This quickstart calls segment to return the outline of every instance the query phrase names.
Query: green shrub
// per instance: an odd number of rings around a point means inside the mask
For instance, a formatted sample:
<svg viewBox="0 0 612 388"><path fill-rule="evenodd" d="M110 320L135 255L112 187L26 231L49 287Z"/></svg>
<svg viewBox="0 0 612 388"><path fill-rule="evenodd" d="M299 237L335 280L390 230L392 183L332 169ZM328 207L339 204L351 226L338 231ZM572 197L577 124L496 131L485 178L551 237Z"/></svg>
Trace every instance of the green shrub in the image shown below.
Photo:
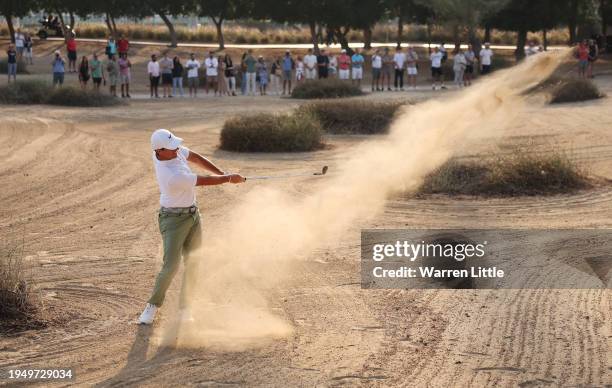
<svg viewBox="0 0 612 388"><path fill-rule="evenodd" d="M27 66L25 62L22 60L18 60L17 63L17 73L20 74L28 74ZM4 59L0 59L0 73L7 75L8 71L8 63L6 58Z"/></svg>
<svg viewBox="0 0 612 388"><path fill-rule="evenodd" d="M552 90L551 95L551 103L562 103L583 101L601 98L604 96L599 90L597 86L594 83L587 79L579 78L568 78L557 83Z"/></svg>
<svg viewBox="0 0 612 388"><path fill-rule="evenodd" d="M304 114L282 114L261 113L231 118L225 122L220 135L220 148L225 150L243 152L299 152L316 150L323 146L322 137L322 130L319 123L314 117Z"/></svg>
<svg viewBox="0 0 612 388"><path fill-rule="evenodd" d="M495 160L472 162L460 161L453 158L427 176L426 176L418 194L480 195L489 196L511 196L555 194L570 192L590 186L586 173L572 160L565 154L560 152L536 153L519 152Z"/></svg>
<svg viewBox="0 0 612 388"><path fill-rule="evenodd" d="M318 119L323 129L329 133L340 134L352 133L353 134L378 134L387 133L397 111L405 103L401 102L380 102L357 100L340 101L336 100L328 100L309 103L298 108L298 112L309 114Z"/></svg>
<svg viewBox="0 0 612 388"><path fill-rule="evenodd" d="M70 106L75 106L96 107L117 105L123 103L118 98L91 90L84 90L77 87L67 86L55 88L48 82L36 80L27 80L0 86L0 104L44 104Z"/></svg>
<svg viewBox="0 0 612 388"><path fill-rule="evenodd" d="M336 79L316 79L318 80L307 81L302 83L294 88L291 95L292 98L305 99L313 99L336 98L364 95L363 91L358 87L352 84L348 81L343 81Z"/></svg>

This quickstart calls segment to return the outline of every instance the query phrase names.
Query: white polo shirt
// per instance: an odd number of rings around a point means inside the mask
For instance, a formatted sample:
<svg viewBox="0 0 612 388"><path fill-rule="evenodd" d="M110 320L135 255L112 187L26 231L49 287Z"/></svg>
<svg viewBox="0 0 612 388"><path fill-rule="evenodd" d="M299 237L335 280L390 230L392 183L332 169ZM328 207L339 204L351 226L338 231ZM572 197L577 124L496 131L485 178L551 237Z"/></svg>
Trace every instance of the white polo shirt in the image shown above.
<svg viewBox="0 0 612 388"><path fill-rule="evenodd" d="M195 59L191 59L186 62L186 66L188 70L188 78L197 78L198 76L198 70L200 67L200 62Z"/></svg>
<svg viewBox="0 0 612 388"><path fill-rule="evenodd" d="M154 164L160 192L160 205L163 207L189 207L196 204L195 190L197 179L197 175L192 172L188 165L187 158L190 152L188 148L180 146L176 158L165 161L158 160L154 151L152 156Z"/></svg>
<svg viewBox="0 0 612 388"><path fill-rule="evenodd" d="M398 69L403 69L406 58L405 54L401 52L398 52L394 54L394 60L395 68Z"/></svg>
<svg viewBox="0 0 612 388"><path fill-rule="evenodd" d="M311 54L310 55L306 55L304 58L304 64L305 64L307 69L310 68L316 68L317 64L317 58L315 55Z"/></svg>
<svg viewBox="0 0 612 388"><path fill-rule="evenodd" d="M217 76L218 74L218 62L217 58L211 58L209 57L205 59L206 75L209 76Z"/></svg>
<svg viewBox="0 0 612 388"><path fill-rule="evenodd" d="M147 66L147 70L148 74L154 77L156 77L160 76L160 67L159 62L155 61L156 62L150 61Z"/></svg>
<svg viewBox="0 0 612 388"><path fill-rule="evenodd" d="M491 59L493 56L493 51L490 49L483 48L480 52L481 64L484 65L491 65L492 61Z"/></svg>

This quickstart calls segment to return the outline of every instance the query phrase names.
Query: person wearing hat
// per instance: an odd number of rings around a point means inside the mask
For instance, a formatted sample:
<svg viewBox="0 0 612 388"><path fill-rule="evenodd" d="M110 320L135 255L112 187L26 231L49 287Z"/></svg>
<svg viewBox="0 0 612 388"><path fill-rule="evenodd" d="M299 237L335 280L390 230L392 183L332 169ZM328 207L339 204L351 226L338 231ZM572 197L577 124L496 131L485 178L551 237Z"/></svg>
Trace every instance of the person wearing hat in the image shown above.
<svg viewBox="0 0 612 388"><path fill-rule="evenodd" d="M151 135L152 157L160 191L160 209L158 215L158 220L163 243L163 264L155 282L152 294L138 320L139 324L152 324L158 308L162 306L166 292L179 266L181 257L184 257L185 267L183 283L179 302L182 318L189 319L188 304L193 287L191 279L197 272L197 258L189 254L200 246L201 238L201 229L200 214L196 204L195 187L228 183L242 183L246 179L238 174L227 174L207 159L183 146L183 140L166 129L158 129ZM216 175L197 175L191 171L188 161Z"/></svg>
<svg viewBox="0 0 612 388"><path fill-rule="evenodd" d="M59 86L63 85L64 80L65 68L65 62L61 55L60 51L56 49L54 58L51 64L53 73L53 85L59 85Z"/></svg>

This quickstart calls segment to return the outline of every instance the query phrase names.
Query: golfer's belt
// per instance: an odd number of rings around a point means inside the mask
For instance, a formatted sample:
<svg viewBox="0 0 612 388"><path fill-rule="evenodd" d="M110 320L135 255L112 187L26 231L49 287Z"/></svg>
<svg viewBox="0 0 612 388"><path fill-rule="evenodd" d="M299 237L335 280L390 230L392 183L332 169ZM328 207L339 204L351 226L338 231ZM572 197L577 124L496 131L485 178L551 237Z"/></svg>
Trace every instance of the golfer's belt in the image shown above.
<svg viewBox="0 0 612 388"><path fill-rule="evenodd" d="M192 214L197 212L198 209L196 205L189 207L162 207L161 206L160 211L165 213L182 214Z"/></svg>

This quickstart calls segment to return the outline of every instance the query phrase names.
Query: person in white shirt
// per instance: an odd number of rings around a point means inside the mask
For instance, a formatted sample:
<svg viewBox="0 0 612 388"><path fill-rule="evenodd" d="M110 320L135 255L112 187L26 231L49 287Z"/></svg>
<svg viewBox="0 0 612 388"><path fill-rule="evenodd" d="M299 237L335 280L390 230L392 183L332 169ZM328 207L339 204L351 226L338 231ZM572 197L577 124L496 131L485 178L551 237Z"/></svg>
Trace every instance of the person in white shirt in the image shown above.
<svg viewBox="0 0 612 388"><path fill-rule="evenodd" d="M393 58L394 64L395 73L394 82L394 87L397 92L398 88L403 91L404 73L404 67L406 58L402 50L401 46L396 48L396 52Z"/></svg>
<svg viewBox="0 0 612 388"><path fill-rule="evenodd" d="M17 30L14 37L15 41L15 46L17 53L17 55L18 59L22 58L24 52L25 44L25 37L23 33L22 33L20 29L17 29Z"/></svg>
<svg viewBox="0 0 612 388"><path fill-rule="evenodd" d="M179 300L180 312L180 320L191 321L190 304L193 299L193 289L197 276L198 257L190 254L201 245L202 230L199 210L196 203L195 187L232 183L236 184L244 182L245 178L238 174L228 174L204 157L182 145L183 140L166 129L158 129L151 136L152 157L160 192L160 209L158 213L158 221L163 243L163 262L161 270L157 276L152 294L137 322L146 325L153 323L158 308L162 306L167 291L179 266L182 256L185 266L183 282ZM191 171L188 162L213 173L215 175L197 175Z"/></svg>
<svg viewBox="0 0 612 388"><path fill-rule="evenodd" d="M158 88L160 79L160 66L157 60L157 55L153 54L147 66L147 70L150 81L150 92L151 98L156 97L154 98L159 98L158 92Z"/></svg>
<svg viewBox="0 0 612 388"><path fill-rule="evenodd" d="M411 46L409 46L408 51L406 55L406 61L407 65L406 65L408 80L408 86L410 86L416 90L416 86L418 71L418 55L415 49Z"/></svg>
<svg viewBox="0 0 612 388"><path fill-rule="evenodd" d="M453 64L454 76L454 82L458 88L463 88L464 84L464 75L467 64L466 58L462 50L460 48L454 57Z"/></svg>
<svg viewBox="0 0 612 388"><path fill-rule="evenodd" d="M316 78L317 72L317 59L316 55L313 54L313 49L308 49L308 53L307 54L304 58L305 72L305 79L308 80L312 80Z"/></svg>
<svg viewBox="0 0 612 388"><path fill-rule="evenodd" d="M464 56L466 60L466 68L464 74L464 86L470 86L472 79L474 71L474 64L476 60L476 57L471 44L469 44L468 49L464 52Z"/></svg>
<svg viewBox="0 0 612 388"><path fill-rule="evenodd" d="M371 59L372 73L372 86L371 84L372 91L376 90L377 91L381 91L380 85L380 81L382 69L382 58L380 54L380 50L376 49L374 54Z"/></svg>
<svg viewBox="0 0 612 388"><path fill-rule="evenodd" d="M540 52L539 48L536 46L536 42L534 41L530 41L527 48L525 50L525 55L527 56L531 56L536 54Z"/></svg>
<svg viewBox="0 0 612 388"><path fill-rule="evenodd" d="M481 50L479 54L480 62L481 74L484 75L489 74L491 70L493 52L490 48L490 43L485 43L485 47Z"/></svg>
<svg viewBox="0 0 612 388"><path fill-rule="evenodd" d="M197 91L199 84L199 69L201 65L199 61L195 58L195 54L191 52L190 58L186 63L187 73L187 77L190 97L197 97Z"/></svg>
<svg viewBox="0 0 612 388"><path fill-rule="evenodd" d="M431 71L433 80L432 83L432 89L435 91L438 84L441 89L445 88L444 84L442 68L443 53L439 49L439 47L435 47L434 52L430 55L431 65Z"/></svg>
<svg viewBox="0 0 612 388"><path fill-rule="evenodd" d="M218 58L214 57L212 52L207 53L209 56L205 59L206 77L206 95L209 91L209 87L212 87L215 95L216 95L218 90L217 86L218 68Z"/></svg>

